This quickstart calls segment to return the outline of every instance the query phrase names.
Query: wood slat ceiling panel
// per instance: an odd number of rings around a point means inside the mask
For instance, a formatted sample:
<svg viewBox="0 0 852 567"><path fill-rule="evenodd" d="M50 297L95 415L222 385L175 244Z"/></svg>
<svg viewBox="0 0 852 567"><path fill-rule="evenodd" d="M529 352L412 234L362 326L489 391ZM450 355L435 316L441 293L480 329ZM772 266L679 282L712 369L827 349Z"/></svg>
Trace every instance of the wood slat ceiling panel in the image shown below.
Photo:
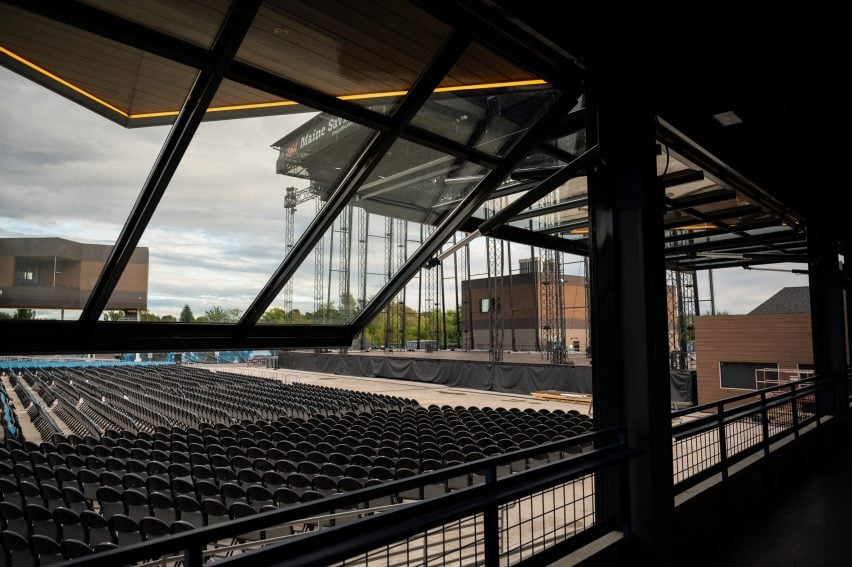
<svg viewBox="0 0 852 567"><path fill-rule="evenodd" d="M0 45L76 86L116 107L126 114L172 111L179 109L196 74L195 70L147 53L69 26L4 5L0 5Z"/></svg>
<svg viewBox="0 0 852 567"><path fill-rule="evenodd" d="M197 45L207 48L211 47L231 3L230 0L181 0L177 2L172 0L82 0L82 2L103 11Z"/></svg>
<svg viewBox="0 0 852 567"><path fill-rule="evenodd" d="M252 103L270 103L283 102L286 100L269 93L226 79L222 83L211 104L211 108L240 105L246 104L248 100ZM300 111L305 112L311 111L309 108L302 106Z"/></svg>
<svg viewBox="0 0 852 567"><path fill-rule="evenodd" d="M408 89L433 56L449 33L448 27L412 6L389 0L365 2L324 2L319 8L315 3L275 0L263 5L237 56L240 60L336 96L403 90Z"/></svg>
<svg viewBox="0 0 852 567"><path fill-rule="evenodd" d="M534 75L502 58L478 43L472 43L456 63L440 86L452 86L536 79Z"/></svg>

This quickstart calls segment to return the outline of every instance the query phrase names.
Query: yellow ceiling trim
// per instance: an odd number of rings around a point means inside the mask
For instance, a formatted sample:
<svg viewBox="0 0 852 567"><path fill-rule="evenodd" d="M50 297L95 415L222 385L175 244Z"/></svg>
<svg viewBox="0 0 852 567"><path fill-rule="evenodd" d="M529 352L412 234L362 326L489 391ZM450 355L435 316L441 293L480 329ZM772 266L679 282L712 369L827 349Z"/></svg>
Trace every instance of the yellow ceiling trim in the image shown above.
<svg viewBox="0 0 852 567"><path fill-rule="evenodd" d="M56 75L23 57L1 46L0 52L19 62L29 68L51 79L98 104L128 119L142 119L162 117L177 116L179 111L168 111L130 114L120 109L76 85ZM502 88L547 84L542 79L527 80L438 87L433 91L437 93ZM294 101L278 101L266 103L256 103L215 107L208 108L207 112L221 112L270 108L300 105ZM403 96L407 94L407 89L398 91L391 91L350 95L342 95L335 98L342 100L363 100Z"/></svg>
<svg viewBox="0 0 852 567"><path fill-rule="evenodd" d="M467 90L478 90L498 88L503 88L520 86L541 85L547 84L545 81L538 79L527 80L478 84L453 86L447 87L439 87L434 90L435 93L462 91Z"/></svg>
<svg viewBox="0 0 852 567"><path fill-rule="evenodd" d="M208 108L206 112L220 112L269 108L298 105L299 103L292 101L276 101L278 102L260 103L214 107ZM177 116L180 111L165 111L159 112L132 114L129 118L134 119L153 118L158 117Z"/></svg>
<svg viewBox="0 0 852 567"><path fill-rule="evenodd" d="M693 230L704 230L715 229L719 227L712 223L699 223L690 225L680 226L671 228L670 230L684 230L688 231Z"/></svg>
<svg viewBox="0 0 852 567"><path fill-rule="evenodd" d="M52 73L30 61L5 48L0 45L0 52L8 56L22 64L32 69L74 91L104 107L117 113L126 118L129 118L129 114L123 111L100 98Z"/></svg>

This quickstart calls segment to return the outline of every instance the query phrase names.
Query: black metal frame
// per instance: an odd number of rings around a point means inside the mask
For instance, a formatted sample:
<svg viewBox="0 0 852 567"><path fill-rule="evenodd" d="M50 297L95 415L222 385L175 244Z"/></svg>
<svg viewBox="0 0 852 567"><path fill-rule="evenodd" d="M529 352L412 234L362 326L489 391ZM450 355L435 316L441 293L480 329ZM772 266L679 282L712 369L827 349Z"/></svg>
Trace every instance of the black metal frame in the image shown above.
<svg viewBox="0 0 852 567"><path fill-rule="evenodd" d="M82 313L80 322L0 321L0 353L112 352L125 349L150 351L191 349L284 348L345 346L350 344L358 324L315 326L261 326L256 323L325 230L391 145L400 138L429 147L492 170L488 183L480 184L477 198L487 196L486 186L496 187L495 179L502 179L523 156L518 149L502 157L494 157L409 123L473 38L495 49L500 55L528 67L558 87L580 88L579 65L567 53L539 38L531 40L529 30L509 37L494 26L498 15L489 11L488 22L458 6L437 15L458 31L452 33L441 54L425 70L392 116L386 116L233 59L260 3L233 3L210 50L80 3L53 1L31 3L20 0L5 0L14 6L199 70L199 74ZM198 324L108 323L97 321L127 264L219 84L226 78L336 115L375 130L375 134L344 175L333 196L236 325ZM468 198L444 218L441 226L459 226L470 214ZM529 232L500 226L494 234L531 243ZM542 143L547 129L537 126L534 144ZM515 143L515 147L531 148L533 143L528 131L523 144ZM544 237L540 244L559 244L558 239ZM425 252L421 252L408 265L422 263ZM380 309L381 296L371 303L371 310ZM395 277L392 286L405 285L403 277ZM557 108L570 117L569 111L560 104ZM441 246L434 237L430 248ZM548 117L565 118L550 112Z"/></svg>
<svg viewBox="0 0 852 567"><path fill-rule="evenodd" d="M693 415L701 417L672 426L672 436L676 444L680 441L692 438L700 439L703 434L717 433L716 447L706 447L707 451L719 453L719 461L679 481L674 482L675 493L679 494L720 473L723 482L728 479L730 467L761 450L767 456L772 445L787 437L798 438L802 430L812 424L819 426L825 415L819 404L815 403L815 397L834 388L834 380L815 377L785 384L781 384L681 410L671 413L672 420ZM752 419L761 426L761 441L729 455L727 426L745 419ZM769 427L771 409L782 408L788 404L791 408L789 428L770 434ZM800 415L800 405L803 401L813 405L814 413L806 417Z"/></svg>

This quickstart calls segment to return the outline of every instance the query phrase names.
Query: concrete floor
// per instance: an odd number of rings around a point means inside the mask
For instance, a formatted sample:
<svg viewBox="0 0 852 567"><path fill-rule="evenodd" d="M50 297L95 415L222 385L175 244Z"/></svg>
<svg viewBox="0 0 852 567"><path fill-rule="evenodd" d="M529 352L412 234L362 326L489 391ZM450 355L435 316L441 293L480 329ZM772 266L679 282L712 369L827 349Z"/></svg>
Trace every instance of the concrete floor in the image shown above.
<svg viewBox="0 0 852 567"><path fill-rule="evenodd" d="M752 521L741 522L746 528L733 530L729 538L710 549L700 551L709 554L701 565L733 567L846 567L852 564L850 541L852 522L852 446L848 445L837 447L836 452L823 463L816 463L814 472L804 475L799 483L790 483L789 489L773 497L772 505L755 511Z"/></svg>

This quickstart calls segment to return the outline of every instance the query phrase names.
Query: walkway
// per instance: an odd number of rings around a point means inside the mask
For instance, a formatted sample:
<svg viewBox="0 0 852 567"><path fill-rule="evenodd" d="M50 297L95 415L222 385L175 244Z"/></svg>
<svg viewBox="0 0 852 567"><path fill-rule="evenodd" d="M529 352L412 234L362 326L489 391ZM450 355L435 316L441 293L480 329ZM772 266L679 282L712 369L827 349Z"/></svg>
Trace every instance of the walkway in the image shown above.
<svg viewBox="0 0 852 567"><path fill-rule="evenodd" d="M773 505L755 511L750 517L753 521L746 521L747 528L741 531L732 530L730 537L707 545L707 549L695 550L701 554L716 549L705 565L732 567L806 567L814 566L827 567L852 565L852 553L850 549L850 526L852 522L852 446L832 448L837 452L824 462L815 464L820 470L803 477L798 485L791 485L789 493L779 494Z"/></svg>
<svg viewBox="0 0 852 567"><path fill-rule="evenodd" d="M23 404L14 389L8 376L4 373L0 373L0 378L7 393L14 406L14 410L17 416L20 427L25 440L39 444L43 441L41 435L32 423Z"/></svg>

